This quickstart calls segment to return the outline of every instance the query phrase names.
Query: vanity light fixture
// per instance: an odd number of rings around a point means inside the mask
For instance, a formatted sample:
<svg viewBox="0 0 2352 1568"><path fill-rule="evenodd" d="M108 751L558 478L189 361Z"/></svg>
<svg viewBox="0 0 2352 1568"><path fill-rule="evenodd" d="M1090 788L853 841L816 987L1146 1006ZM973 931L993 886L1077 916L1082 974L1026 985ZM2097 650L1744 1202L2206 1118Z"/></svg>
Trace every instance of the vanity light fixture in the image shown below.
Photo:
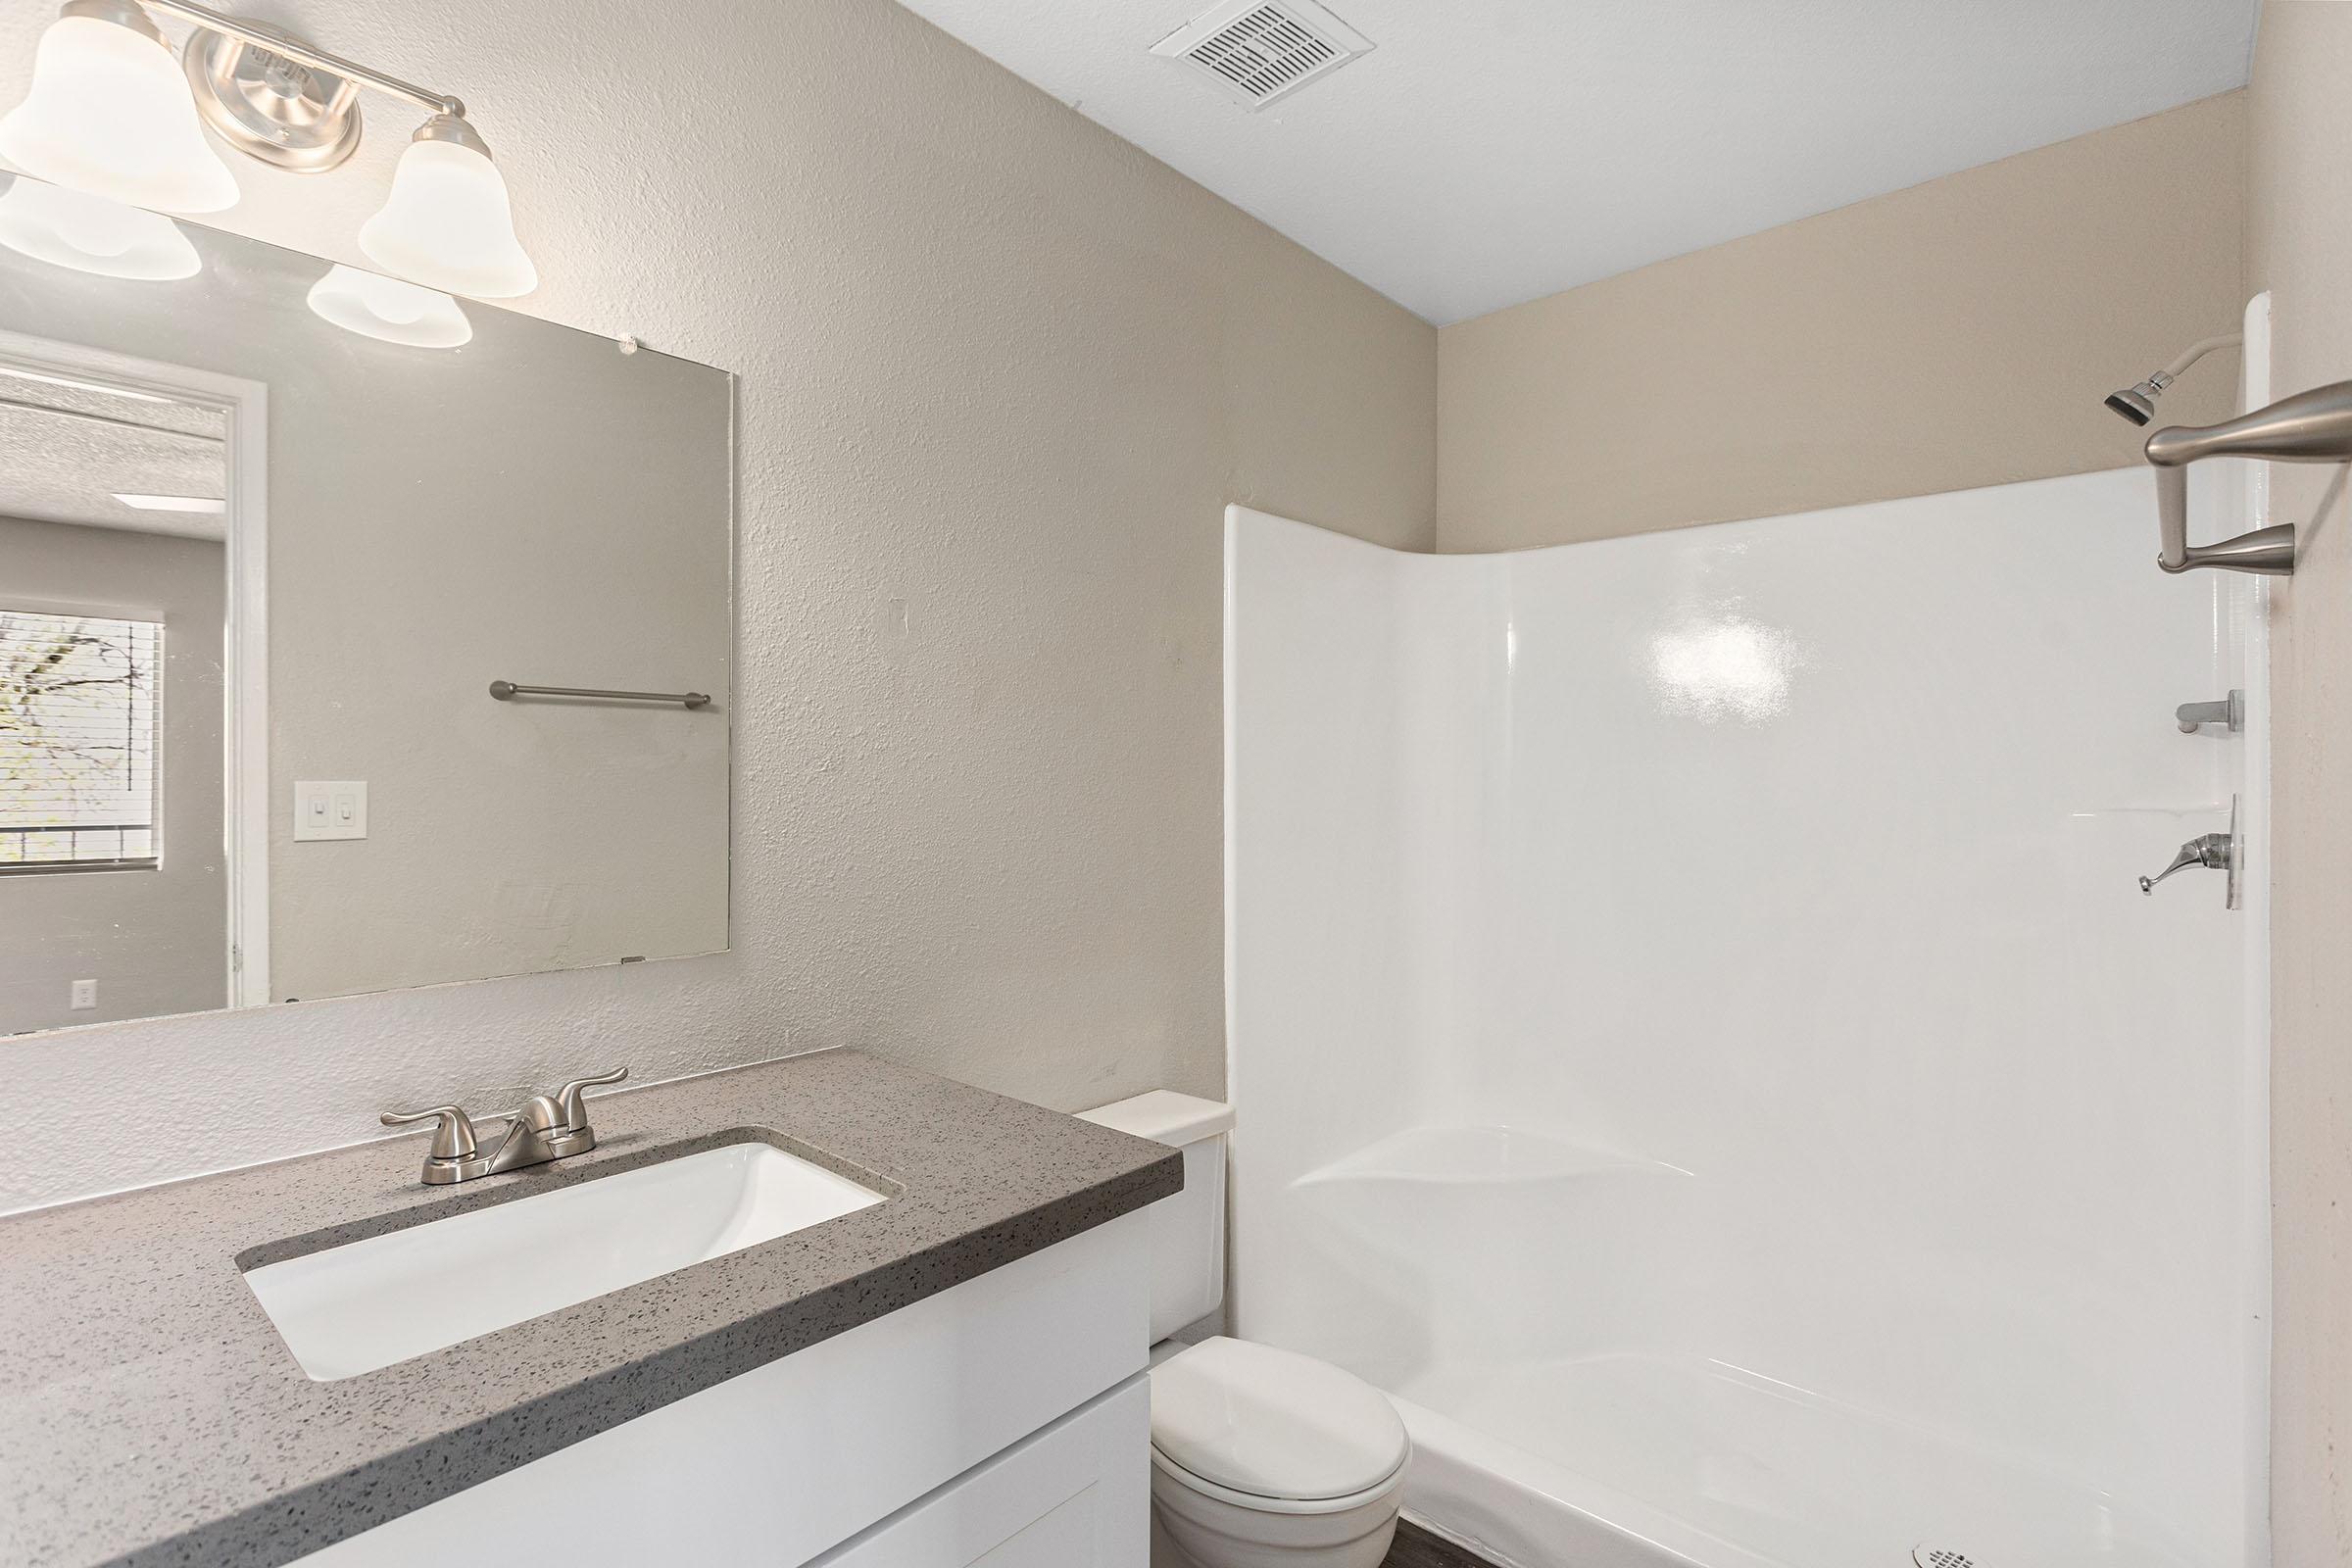
<svg viewBox="0 0 2352 1568"><path fill-rule="evenodd" d="M195 248L171 218L20 174L0 198L0 246L37 260L104 277L168 282L196 275L202 265Z"/></svg>
<svg viewBox="0 0 2352 1568"><path fill-rule="evenodd" d="M345 329L385 342L424 348L454 348L471 340L472 326L458 303L446 293L338 264L308 291L307 302L313 313Z"/></svg>
<svg viewBox="0 0 2352 1568"><path fill-rule="evenodd" d="M360 228L359 243L370 258L398 274L449 292L482 298L504 298L527 293L538 284L535 268L515 237L507 187L479 134L460 116L444 113L433 116L416 131L396 167L391 193L383 208Z"/></svg>
<svg viewBox="0 0 2352 1568"><path fill-rule="evenodd" d="M421 285L484 297L511 297L536 287L536 271L515 236L506 185L461 101L316 48L291 35L183 0L67 0L39 43L32 91L0 122L0 156L53 183L136 206L190 213L220 211L237 200L236 181L202 133L206 123L228 147L292 172L323 172L346 162L361 141L360 87L370 87L420 108L427 117L399 162L386 205L361 229L360 246L372 260ZM150 10L193 24L178 69Z"/></svg>
<svg viewBox="0 0 2352 1568"><path fill-rule="evenodd" d="M233 206L239 194L233 175L205 139L193 96L160 30L134 0L68 0L37 45L32 83L26 98L0 121L0 155L38 178L130 205L185 213L211 213Z"/></svg>

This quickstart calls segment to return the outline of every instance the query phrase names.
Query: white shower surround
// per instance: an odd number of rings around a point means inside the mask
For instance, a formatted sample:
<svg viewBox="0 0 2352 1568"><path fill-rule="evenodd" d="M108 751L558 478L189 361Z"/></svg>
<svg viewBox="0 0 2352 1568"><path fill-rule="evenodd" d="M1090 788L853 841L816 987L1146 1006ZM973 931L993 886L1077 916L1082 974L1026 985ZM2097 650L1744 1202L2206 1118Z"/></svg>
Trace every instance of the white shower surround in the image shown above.
<svg viewBox="0 0 2352 1568"><path fill-rule="evenodd" d="M2264 887L2230 914L2219 874L2186 872L2144 899L2135 885L2248 792L2257 870L2264 846L2259 590L2244 578L2156 573L2152 481L2136 469L1499 556L1420 558L1235 508L1228 520L1228 942L1237 1333L1343 1363L1400 1396L1420 1449L1409 1505L1439 1526L1527 1568L1695 1562L1710 1568L1892 1568L1925 1542L1993 1564L2218 1565L2266 1561L2267 1148ZM2248 741L2178 732L2171 710L2240 684L2257 694ZM2197 477L2200 538L2238 484L2217 466Z"/></svg>

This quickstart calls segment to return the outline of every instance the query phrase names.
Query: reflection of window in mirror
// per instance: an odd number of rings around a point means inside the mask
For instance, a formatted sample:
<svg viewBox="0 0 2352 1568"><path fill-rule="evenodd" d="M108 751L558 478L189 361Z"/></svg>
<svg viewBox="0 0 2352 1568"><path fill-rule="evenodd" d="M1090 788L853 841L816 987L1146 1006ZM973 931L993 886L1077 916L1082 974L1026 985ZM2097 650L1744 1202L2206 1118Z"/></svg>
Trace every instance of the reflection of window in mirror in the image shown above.
<svg viewBox="0 0 2352 1568"><path fill-rule="evenodd" d="M94 869L150 869L160 862L157 804L162 625L153 620L47 613L0 608L0 873L40 874Z"/></svg>
<svg viewBox="0 0 2352 1568"><path fill-rule="evenodd" d="M0 336L0 1035L230 1005L267 980L262 964L239 962L253 915L266 907L259 832L238 836L232 816L241 772L262 788L258 727L240 724L232 693L258 664L259 636L239 640L234 588L241 517L229 500L232 388L179 366L112 357L69 344Z"/></svg>

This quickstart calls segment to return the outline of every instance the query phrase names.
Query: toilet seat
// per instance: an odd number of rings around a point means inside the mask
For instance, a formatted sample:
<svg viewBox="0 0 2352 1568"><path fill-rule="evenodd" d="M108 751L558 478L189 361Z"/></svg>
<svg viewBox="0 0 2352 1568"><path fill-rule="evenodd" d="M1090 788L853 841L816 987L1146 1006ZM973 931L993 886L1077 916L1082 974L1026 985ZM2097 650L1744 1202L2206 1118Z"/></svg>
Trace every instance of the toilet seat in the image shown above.
<svg viewBox="0 0 2352 1568"><path fill-rule="evenodd" d="M1383 1501L1396 1492L1404 1467L1402 1460L1389 1476L1365 1490L1337 1497L1316 1499L1282 1498L1239 1491L1213 1483L1174 1463L1154 1445L1152 1454L1154 1476L1154 1495L1163 1495L1161 1481L1172 1484L1195 1495L1255 1514L1309 1516L1345 1513Z"/></svg>
<svg viewBox="0 0 2352 1568"><path fill-rule="evenodd" d="M1342 1513L1373 1501L1394 1488L1410 1454L1409 1437L1394 1406L1377 1390L1339 1368L1303 1355L1228 1338L1214 1337L1152 1369L1152 1445L1155 1471L1197 1494L1256 1512L1297 1514Z"/></svg>

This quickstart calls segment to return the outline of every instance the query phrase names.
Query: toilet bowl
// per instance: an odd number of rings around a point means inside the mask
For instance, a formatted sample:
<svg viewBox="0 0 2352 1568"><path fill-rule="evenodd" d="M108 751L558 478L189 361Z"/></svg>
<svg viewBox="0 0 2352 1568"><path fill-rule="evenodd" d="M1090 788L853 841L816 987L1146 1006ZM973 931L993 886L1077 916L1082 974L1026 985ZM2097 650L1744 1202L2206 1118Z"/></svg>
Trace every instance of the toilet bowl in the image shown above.
<svg viewBox="0 0 2352 1568"><path fill-rule="evenodd" d="M1168 1479L1156 1464L1152 1480L1153 1519L1151 1568L1291 1568L1303 1563L1334 1568L1376 1568L1386 1559L1397 1525L1401 1475L1353 1507L1316 1514L1272 1514L1255 1507L1231 1509Z"/></svg>
<svg viewBox="0 0 2352 1568"><path fill-rule="evenodd" d="M1155 1091L1080 1114L1088 1120L1183 1151L1185 1190L1152 1206L1153 1269L1152 1404L1152 1568L1378 1568L1394 1537L1410 1446L1402 1421L1380 1391L1339 1368L1291 1351L1221 1336L1185 1348L1167 1337L1215 1313L1223 1298L1225 1142L1235 1118L1230 1106L1167 1091Z"/></svg>
<svg viewBox="0 0 2352 1568"><path fill-rule="evenodd" d="M1155 1524L1152 1568L1376 1568L1388 1554L1397 1517L1410 1442L1393 1406L1375 1390L1336 1367L1291 1352L1226 1338L1214 1337L1154 1366L1152 1379L1152 1494Z"/></svg>

